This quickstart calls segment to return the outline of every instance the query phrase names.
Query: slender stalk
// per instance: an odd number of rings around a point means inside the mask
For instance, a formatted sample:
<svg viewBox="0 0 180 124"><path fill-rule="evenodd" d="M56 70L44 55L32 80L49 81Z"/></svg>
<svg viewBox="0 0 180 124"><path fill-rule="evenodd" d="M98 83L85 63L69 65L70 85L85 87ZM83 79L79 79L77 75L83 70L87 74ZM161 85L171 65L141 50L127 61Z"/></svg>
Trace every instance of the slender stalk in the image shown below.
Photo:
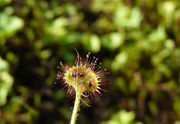
<svg viewBox="0 0 180 124"><path fill-rule="evenodd" d="M71 117L71 121L70 124L76 124L76 120L77 116L80 103L81 95L82 94L77 91L76 94L75 102L72 115Z"/></svg>

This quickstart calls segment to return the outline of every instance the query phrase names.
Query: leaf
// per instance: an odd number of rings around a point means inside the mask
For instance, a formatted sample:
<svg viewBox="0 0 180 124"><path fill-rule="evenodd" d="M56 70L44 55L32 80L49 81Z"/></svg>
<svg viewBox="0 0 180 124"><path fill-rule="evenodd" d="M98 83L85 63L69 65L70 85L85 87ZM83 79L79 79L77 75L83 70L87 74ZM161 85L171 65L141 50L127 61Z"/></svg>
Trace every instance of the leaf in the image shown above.
<svg viewBox="0 0 180 124"><path fill-rule="evenodd" d="M7 62L1 58L0 59L0 106L4 105L5 103L6 105L7 97L7 96L9 92L11 87L12 87L13 81L13 77L8 73L8 69L9 67Z"/></svg>
<svg viewBox="0 0 180 124"><path fill-rule="evenodd" d="M0 6L1 6L11 3L12 0L0 0Z"/></svg>
<svg viewBox="0 0 180 124"><path fill-rule="evenodd" d="M82 44L83 44L85 48L93 52L99 52L101 48L101 44L100 39L97 35L88 33L85 33L82 39Z"/></svg>
<svg viewBox="0 0 180 124"><path fill-rule="evenodd" d="M19 30L23 27L24 23L22 19L18 17L5 14L6 13L0 13L0 37L2 37L7 38L12 36Z"/></svg>

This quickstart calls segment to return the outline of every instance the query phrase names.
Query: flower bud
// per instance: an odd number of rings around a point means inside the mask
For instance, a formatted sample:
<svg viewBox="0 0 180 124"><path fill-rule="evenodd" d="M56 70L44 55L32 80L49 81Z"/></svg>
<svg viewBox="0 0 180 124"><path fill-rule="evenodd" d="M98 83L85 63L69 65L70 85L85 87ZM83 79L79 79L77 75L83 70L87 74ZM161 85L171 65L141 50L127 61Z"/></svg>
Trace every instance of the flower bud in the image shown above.
<svg viewBox="0 0 180 124"><path fill-rule="evenodd" d="M90 53L87 54L86 59L83 64L83 62L82 59L79 54L77 51L77 58L75 62L75 66L69 67L67 65L63 65L61 61L60 63L61 67L58 67L59 71L58 72L57 78L64 86L68 88L68 93L72 94L74 92L72 91L79 92L84 95L83 96L87 97L90 95L96 95L97 93L101 95L100 91L98 90L101 90L105 91L100 87L100 84L101 86L103 81L107 81L104 78L106 74L101 69L100 65L97 64L98 58L95 57L91 58L90 57Z"/></svg>

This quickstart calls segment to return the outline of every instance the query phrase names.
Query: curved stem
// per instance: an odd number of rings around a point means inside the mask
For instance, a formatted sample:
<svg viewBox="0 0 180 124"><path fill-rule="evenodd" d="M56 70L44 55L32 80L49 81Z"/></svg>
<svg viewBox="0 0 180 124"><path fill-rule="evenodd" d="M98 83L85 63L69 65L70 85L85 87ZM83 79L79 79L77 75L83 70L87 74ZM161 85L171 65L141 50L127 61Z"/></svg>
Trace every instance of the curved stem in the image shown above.
<svg viewBox="0 0 180 124"><path fill-rule="evenodd" d="M75 104L74 105L73 112L71 117L71 121L70 124L76 124L76 120L79 108L81 96L81 93L76 92Z"/></svg>

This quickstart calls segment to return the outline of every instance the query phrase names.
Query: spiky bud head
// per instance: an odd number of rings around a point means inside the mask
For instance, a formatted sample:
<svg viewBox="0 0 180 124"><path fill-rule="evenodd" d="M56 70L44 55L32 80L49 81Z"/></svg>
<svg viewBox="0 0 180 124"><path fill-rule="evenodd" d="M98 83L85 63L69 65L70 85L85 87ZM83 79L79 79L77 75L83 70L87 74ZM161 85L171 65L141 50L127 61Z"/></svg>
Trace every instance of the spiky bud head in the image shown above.
<svg viewBox="0 0 180 124"><path fill-rule="evenodd" d="M97 64L98 58L92 57L94 58L90 58L90 53L87 54L85 62L83 62L78 52L77 53L77 58L75 64L75 66L69 67L67 65L63 65L61 61L60 63L61 67L58 66L59 71L58 72L57 78L64 86L68 88L68 92L69 94L73 94L75 90L75 92L80 92L84 95L83 96L87 97L90 95L96 95L97 93L101 95L100 90L106 91L99 87L101 86L103 81L106 81L105 77L106 73L102 71L100 65Z"/></svg>

